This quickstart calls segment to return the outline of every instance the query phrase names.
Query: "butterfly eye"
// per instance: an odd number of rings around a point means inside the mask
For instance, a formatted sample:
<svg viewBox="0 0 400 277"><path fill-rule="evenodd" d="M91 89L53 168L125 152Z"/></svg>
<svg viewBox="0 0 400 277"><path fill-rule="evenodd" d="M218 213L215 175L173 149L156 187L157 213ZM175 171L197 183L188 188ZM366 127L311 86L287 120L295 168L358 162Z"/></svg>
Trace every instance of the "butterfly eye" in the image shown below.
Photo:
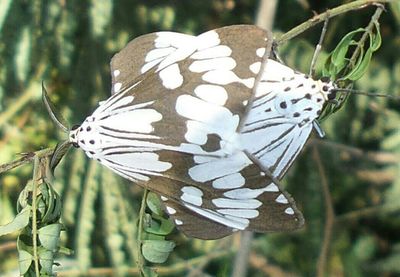
<svg viewBox="0 0 400 277"><path fill-rule="evenodd" d="M320 81L324 82L325 83L329 83L330 82L330 78L325 76L323 77L321 77Z"/></svg>
<svg viewBox="0 0 400 277"><path fill-rule="evenodd" d="M328 99L328 100L332 100L336 98L336 91L332 91L327 95Z"/></svg>
<svg viewBox="0 0 400 277"><path fill-rule="evenodd" d="M73 147L78 148L79 148L79 144L75 142L72 143Z"/></svg>
<svg viewBox="0 0 400 277"><path fill-rule="evenodd" d="M73 131L79 128L81 126L79 125L75 125L70 129Z"/></svg>

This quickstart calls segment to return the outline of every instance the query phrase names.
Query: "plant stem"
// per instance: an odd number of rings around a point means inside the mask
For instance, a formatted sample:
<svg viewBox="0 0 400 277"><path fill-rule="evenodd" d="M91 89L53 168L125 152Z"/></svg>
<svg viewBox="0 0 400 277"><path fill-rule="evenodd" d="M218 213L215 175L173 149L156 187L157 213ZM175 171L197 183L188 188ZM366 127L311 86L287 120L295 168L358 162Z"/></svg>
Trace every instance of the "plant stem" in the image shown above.
<svg viewBox="0 0 400 277"><path fill-rule="evenodd" d="M373 5L387 3L391 2L391 0L358 0L334 8L318 15L317 15L303 23L295 27L281 36L275 40L276 44L281 44L285 42L302 33L312 27L324 21L328 18L332 18L336 16L350 11L364 8L368 6Z"/></svg>
<svg viewBox="0 0 400 277"><path fill-rule="evenodd" d="M33 254L33 259L34 263L35 273L37 277L40 277L39 260L37 248L37 195L37 191L39 174L39 170L40 158L36 155L34 161L33 177L32 184L33 182L32 201L32 232Z"/></svg>
<svg viewBox="0 0 400 277"><path fill-rule="evenodd" d="M148 191L145 187L143 195L140 209L139 214L139 220L137 232L137 242L138 240L137 247L137 262L139 270L141 271L144 276L146 276L144 269L144 266L145 262L141 252L142 244L142 239L143 223L143 219L145 215L146 202Z"/></svg>
<svg viewBox="0 0 400 277"><path fill-rule="evenodd" d="M375 27L375 24L379 24L378 20L381 15L383 11L383 7L378 7L375 12L370 21L368 25L365 29L365 31L358 43L358 44L353 54L350 59L349 64L350 69L354 68L356 61L360 53L360 52L368 38L369 38L373 28Z"/></svg>
<svg viewBox="0 0 400 277"><path fill-rule="evenodd" d="M54 149L52 148L45 148L47 149L39 150L34 152L30 152L26 154L21 158L8 163L7 163L0 165L0 174L30 162L36 158L36 157L41 158L45 157L50 156L53 154Z"/></svg>

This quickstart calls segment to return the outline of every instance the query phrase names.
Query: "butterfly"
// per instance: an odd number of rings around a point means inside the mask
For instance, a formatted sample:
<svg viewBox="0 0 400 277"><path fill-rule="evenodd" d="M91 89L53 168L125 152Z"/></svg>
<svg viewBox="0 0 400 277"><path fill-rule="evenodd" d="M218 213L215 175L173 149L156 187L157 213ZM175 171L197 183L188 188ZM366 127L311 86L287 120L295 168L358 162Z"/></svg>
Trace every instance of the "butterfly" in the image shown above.
<svg viewBox="0 0 400 277"><path fill-rule="evenodd" d="M179 230L188 236L204 239L217 239L241 230L261 232L295 230L304 225L304 219L291 196L279 186L279 182L304 146L325 103L335 97L335 85L327 79L315 80L276 61L267 46L273 40L270 33L258 27L250 25L234 25L209 31L196 36L170 32L159 32L141 36L133 40L111 59L112 95L99 106L81 125L74 128L69 132L69 143L85 151L88 157L96 160L116 173L160 195L168 213Z"/></svg>

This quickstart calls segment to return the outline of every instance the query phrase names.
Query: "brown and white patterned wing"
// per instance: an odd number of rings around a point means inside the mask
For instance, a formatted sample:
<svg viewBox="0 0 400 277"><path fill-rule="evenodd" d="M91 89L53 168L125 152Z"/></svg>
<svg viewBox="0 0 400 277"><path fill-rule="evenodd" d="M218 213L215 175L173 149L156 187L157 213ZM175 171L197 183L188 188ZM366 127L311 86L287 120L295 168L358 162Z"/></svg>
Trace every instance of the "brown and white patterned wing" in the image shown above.
<svg viewBox="0 0 400 277"><path fill-rule="evenodd" d="M140 36L130 42L118 53L114 55L110 63L112 79L112 87L111 94L121 91L133 85L138 77L158 65L167 57L177 51L178 48L184 47L194 39L194 36L173 32L157 32Z"/></svg>
<svg viewBox="0 0 400 277"><path fill-rule="evenodd" d="M292 198L261 171L259 167L251 162L243 152L239 152L233 155L223 158L216 158L204 156L190 155L174 152L159 153L161 159L174 161L177 165L164 173L164 177L158 178L152 178L148 184L149 188L158 192L165 201L167 213L171 216L179 229L183 231L186 235L204 239L216 239L236 231L245 230L260 232L283 231L290 231L301 227L304 222L301 212L297 208ZM213 226L211 231L202 226ZM198 220L193 220L193 216Z"/></svg>
<svg viewBox="0 0 400 277"><path fill-rule="evenodd" d="M213 30L196 37L196 42L180 48L161 60L159 64L140 76L126 87L102 103L96 111L86 119L82 126L71 134L71 140L85 150L89 157L96 159L119 174L152 190L167 198L177 213L170 212L179 227L189 235L204 238L217 238L236 230L272 231L296 229L303 224L302 217L291 198L275 184L244 154L241 134L237 132L240 120L245 116L246 102L253 94L254 81L257 73L257 64L261 61L262 55L259 50L265 46L268 33L255 26L239 25ZM217 231L202 235L193 231L196 223L191 221L193 215L208 226L219 226ZM265 139L257 135L252 138L256 141Z"/></svg>

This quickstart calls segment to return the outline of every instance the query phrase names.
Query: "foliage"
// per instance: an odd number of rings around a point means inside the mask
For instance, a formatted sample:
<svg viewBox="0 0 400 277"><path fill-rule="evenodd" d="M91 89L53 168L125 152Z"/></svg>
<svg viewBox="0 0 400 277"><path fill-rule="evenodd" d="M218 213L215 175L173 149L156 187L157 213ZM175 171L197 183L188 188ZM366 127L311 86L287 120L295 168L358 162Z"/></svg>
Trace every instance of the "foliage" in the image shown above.
<svg viewBox="0 0 400 277"><path fill-rule="evenodd" d="M46 83L52 99L68 122L78 123L96 107L98 101L108 97L110 88L109 63L111 57L131 39L141 34L162 30L172 30L195 34L221 26L242 23L253 24L258 2L253 0L183 1L37 1L5 1L0 4L0 137L0 164L19 159L31 159L29 155L17 155L53 146L65 137L51 123L40 98L42 79ZM322 126L327 135L323 140L312 138L284 181L306 218L306 227L294 233L255 234L249 256L249 276L283 276L289 274L314 277L322 267L327 275L370 276L399 274L399 262L400 192L400 102L384 98L367 98L363 96L351 96L341 109L323 121ZM53 240L55 233L61 231L57 215L37 228L40 251L34 255L24 238L32 230L32 216L22 207L15 209L21 190L32 194L32 168L27 165L0 174L0 225L11 224L0 229L0 234L23 228L18 241L16 232L0 237L0 276L15 276L18 269L31 270L33 256L37 255L43 268L57 271L59 276L72 276L82 273L98 276L125 276L138 275L137 263L148 274L176 276L205 273L214 276L225 276L232 273L234 253L241 248L239 234L217 241L188 239L175 230L162 213L156 198L150 194L143 201L147 201L147 210L141 203L143 194L141 189L87 159L81 151L70 151L57 168L54 181L43 179L51 184L51 192L45 182L38 187L43 196L54 192L62 198L62 223L65 228L59 242ZM382 46L370 59L368 42L360 65L367 59L369 65L363 77L354 84L356 88L371 92L381 91L399 95L400 88L400 57L393 49L399 49L400 4L394 0L380 18ZM347 1L308 1L309 8L299 5L307 1L280 1L276 13L275 34L286 31L313 16L312 10L322 12ZM347 33L367 26L375 9L371 7L331 19L322 48L332 52L340 42L348 44L354 39ZM321 30L315 27L279 48L280 56L288 65L307 73L314 49ZM55 196L38 205L38 214L41 220L45 209L60 199ZM317 76L321 76L328 54L322 51L317 66ZM69 252L61 247L75 250L71 255L55 255L54 251ZM52 268L48 261L54 258L60 266ZM333 215L327 212L330 205L333 209ZM371 42L378 40L375 32ZM325 197L327 185L330 197Z"/></svg>

